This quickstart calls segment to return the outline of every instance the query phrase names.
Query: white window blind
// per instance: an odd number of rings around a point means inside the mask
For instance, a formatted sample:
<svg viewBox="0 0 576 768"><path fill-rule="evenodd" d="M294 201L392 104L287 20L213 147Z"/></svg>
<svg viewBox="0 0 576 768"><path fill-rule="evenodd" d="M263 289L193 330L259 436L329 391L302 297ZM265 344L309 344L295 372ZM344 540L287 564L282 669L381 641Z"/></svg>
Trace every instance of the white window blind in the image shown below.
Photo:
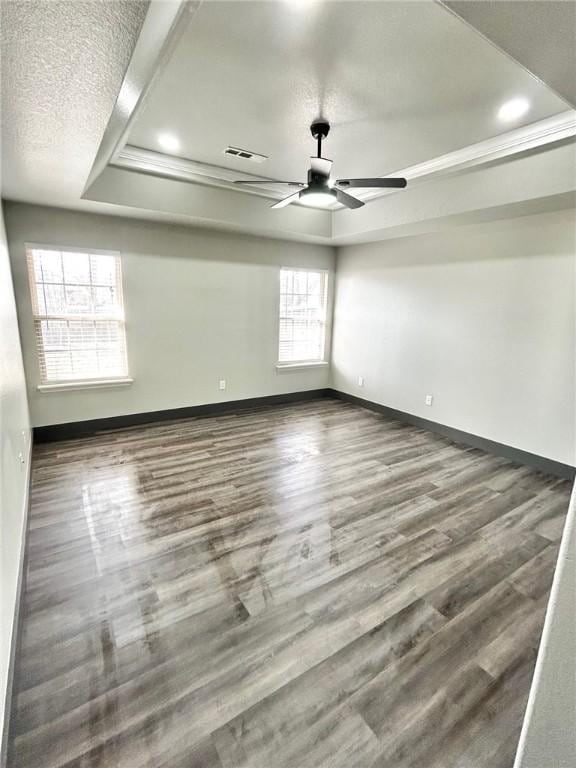
<svg viewBox="0 0 576 768"><path fill-rule="evenodd" d="M36 340L42 384L65 382L90 382L124 378L128 376L121 280L120 254L63 250L46 247L28 247L27 255Z"/></svg>
<svg viewBox="0 0 576 768"><path fill-rule="evenodd" d="M279 342L279 363L324 361L325 349L327 298L327 282L328 276L325 271L292 269L282 268L280 274L280 319Z"/></svg>

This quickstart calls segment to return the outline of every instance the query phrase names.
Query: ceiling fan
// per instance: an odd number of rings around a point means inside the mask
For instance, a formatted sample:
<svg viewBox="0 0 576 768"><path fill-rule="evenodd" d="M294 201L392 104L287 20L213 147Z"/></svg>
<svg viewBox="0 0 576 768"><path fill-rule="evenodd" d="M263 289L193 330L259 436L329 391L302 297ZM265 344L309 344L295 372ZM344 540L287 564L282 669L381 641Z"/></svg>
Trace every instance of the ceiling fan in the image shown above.
<svg viewBox="0 0 576 768"><path fill-rule="evenodd" d="M362 207L365 203L357 198L345 192L343 188L405 188L407 184L406 178L378 178L340 179L330 182L330 176L332 161L322 157L322 140L327 137L330 129L330 124L322 120L314 123L310 126L311 134L318 144L317 157L311 157L311 167L308 173L308 183L300 182L265 180L236 180L234 184L282 184L299 187L299 190L271 206L275 209L282 208L298 200L302 200L312 205L316 204L323 205L338 202L351 209Z"/></svg>

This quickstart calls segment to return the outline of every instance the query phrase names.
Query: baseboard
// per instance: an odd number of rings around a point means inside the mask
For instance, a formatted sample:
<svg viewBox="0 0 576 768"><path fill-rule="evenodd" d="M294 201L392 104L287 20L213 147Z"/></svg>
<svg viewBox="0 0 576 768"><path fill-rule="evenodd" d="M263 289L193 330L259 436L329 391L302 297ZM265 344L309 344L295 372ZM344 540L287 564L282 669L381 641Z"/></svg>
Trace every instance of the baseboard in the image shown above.
<svg viewBox="0 0 576 768"><path fill-rule="evenodd" d="M331 388L325 388L274 395L149 412L38 427L34 427L34 442L42 443L90 436L99 432L176 419L239 412L245 410L330 397L356 404L387 416L439 434L450 439L508 459L572 481L576 478L576 467L556 461L411 414Z"/></svg>
<svg viewBox="0 0 576 768"><path fill-rule="evenodd" d="M0 758L0 768L5 768L13 763L9 760L11 751L10 736L10 731L16 710L17 701L14 695L15 682L18 678L18 671L22 638L22 629L24 614L22 607L25 577L28 554L28 532L31 492L32 460L32 448L33 442L31 434L29 444L26 485L24 501L24 516L22 528L22 538L20 550L20 556L13 624L7 680Z"/></svg>
<svg viewBox="0 0 576 768"><path fill-rule="evenodd" d="M576 477L576 467L553 460L451 427L346 393L332 389L329 394L338 399L361 406L399 421L405 422L441 435L454 441L459 442L537 469L556 476L573 481Z"/></svg>
<svg viewBox="0 0 576 768"><path fill-rule="evenodd" d="M102 431L120 429L145 424L176 419L232 413L244 410L310 400L332 396L332 389L317 389L289 393L207 404L157 411L140 413L90 420L38 427L34 427L34 442L40 443L64 440L93 435Z"/></svg>

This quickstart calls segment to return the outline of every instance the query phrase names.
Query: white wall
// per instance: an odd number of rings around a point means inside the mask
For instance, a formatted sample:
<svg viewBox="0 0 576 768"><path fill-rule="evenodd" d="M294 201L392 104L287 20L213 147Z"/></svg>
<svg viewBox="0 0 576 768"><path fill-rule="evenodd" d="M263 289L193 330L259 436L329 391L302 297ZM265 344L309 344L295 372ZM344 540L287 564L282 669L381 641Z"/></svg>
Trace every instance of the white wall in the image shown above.
<svg viewBox="0 0 576 768"><path fill-rule="evenodd" d="M11 203L6 205L6 219L22 339L32 423L37 426L328 387L329 369L305 369L287 372L277 372L279 266L288 265L334 269L334 249L326 246L301 244L220 232ZM37 390L39 378L25 260L25 242L120 250L122 258L129 366L134 382L130 387L103 390L41 393ZM218 380L227 379L227 391L218 391Z"/></svg>
<svg viewBox="0 0 576 768"><path fill-rule="evenodd" d="M333 385L338 389L405 412L569 464L575 464L576 334L576 234L573 210L458 228L450 231L338 249L333 346ZM432 408L424 405L427 392L435 396ZM358 376L366 377L363 389L357 385Z"/></svg>
<svg viewBox="0 0 576 768"><path fill-rule="evenodd" d="M17 593L27 495L30 449L30 433L26 392L13 290L1 206L0 208L0 733L2 733L12 640L14 615Z"/></svg>
<svg viewBox="0 0 576 768"><path fill-rule="evenodd" d="M551 593L527 709L514 768L574 768L576 753L576 615L574 609L576 605L576 486L573 491Z"/></svg>

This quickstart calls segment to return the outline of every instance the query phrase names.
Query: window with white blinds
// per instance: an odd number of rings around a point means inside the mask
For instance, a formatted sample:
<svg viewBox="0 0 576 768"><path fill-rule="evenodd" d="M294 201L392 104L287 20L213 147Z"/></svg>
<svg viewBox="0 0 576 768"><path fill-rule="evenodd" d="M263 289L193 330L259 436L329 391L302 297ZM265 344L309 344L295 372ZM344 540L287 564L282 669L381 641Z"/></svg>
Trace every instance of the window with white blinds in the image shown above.
<svg viewBox="0 0 576 768"><path fill-rule="evenodd" d="M282 268L280 274L280 313L279 336L279 363L319 362L324 360L325 350L328 275L326 271Z"/></svg>
<svg viewBox="0 0 576 768"><path fill-rule="evenodd" d="M121 279L120 254L107 252L86 252L44 247L28 246L27 255L36 340L42 385L70 382L96 382L128 377Z"/></svg>

